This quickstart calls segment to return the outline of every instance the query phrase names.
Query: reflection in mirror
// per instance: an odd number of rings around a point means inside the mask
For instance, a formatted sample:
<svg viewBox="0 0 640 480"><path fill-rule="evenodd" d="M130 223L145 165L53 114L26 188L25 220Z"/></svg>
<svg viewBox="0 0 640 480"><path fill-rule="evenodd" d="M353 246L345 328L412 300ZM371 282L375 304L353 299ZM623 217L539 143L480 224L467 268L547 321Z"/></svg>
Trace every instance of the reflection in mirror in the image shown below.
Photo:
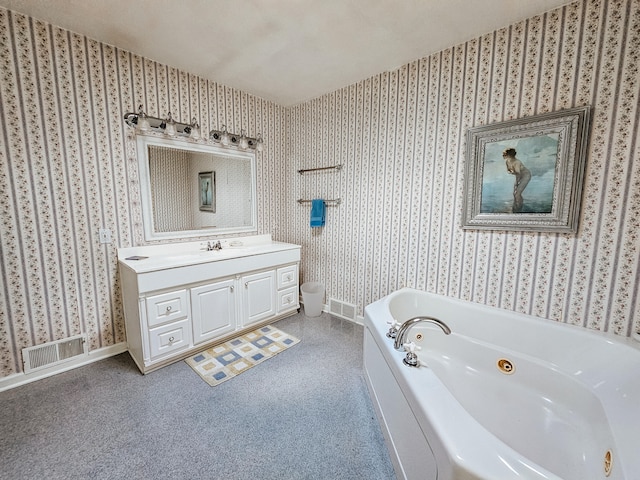
<svg viewBox="0 0 640 480"><path fill-rule="evenodd" d="M253 153L224 149L213 145L140 135L137 140L143 202L143 213L146 239L177 238L223 233L256 231L255 181L255 157Z"/></svg>

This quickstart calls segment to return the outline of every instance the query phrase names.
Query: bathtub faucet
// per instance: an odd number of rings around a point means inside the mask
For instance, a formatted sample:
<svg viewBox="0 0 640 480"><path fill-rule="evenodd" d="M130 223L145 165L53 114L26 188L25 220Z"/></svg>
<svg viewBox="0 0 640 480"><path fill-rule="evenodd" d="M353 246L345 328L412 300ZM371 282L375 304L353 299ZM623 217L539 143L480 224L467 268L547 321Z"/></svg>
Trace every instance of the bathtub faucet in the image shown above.
<svg viewBox="0 0 640 480"><path fill-rule="evenodd" d="M406 338L408 330L414 325L422 322L431 323L436 325L440 327L447 336L451 333L451 329L442 321L432 317L423 316L419 316L410 319L404 322L400 327L397 332L394 342L394 348L397 350L403 350L403 346L406 342Z"/></svg>

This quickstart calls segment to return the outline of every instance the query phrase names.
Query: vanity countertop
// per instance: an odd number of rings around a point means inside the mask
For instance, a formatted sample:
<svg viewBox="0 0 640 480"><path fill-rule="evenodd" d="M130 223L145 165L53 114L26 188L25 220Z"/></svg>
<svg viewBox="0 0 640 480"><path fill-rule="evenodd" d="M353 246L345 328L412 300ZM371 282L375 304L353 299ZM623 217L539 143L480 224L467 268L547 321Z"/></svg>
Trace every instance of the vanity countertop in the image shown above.
<svg viewBox="0 0 640 480"><path fill-rule="evenodd" d="M257 235L253 236L224 239L219 239L223 247L219 250L206 250L207 241L179 243L123 248L118 249L118 259L121 264L139 274L213 262L217 262L237 258L281 252L288 250L301 249L299 245L275 241L271 240L271 235Z"/></svg>

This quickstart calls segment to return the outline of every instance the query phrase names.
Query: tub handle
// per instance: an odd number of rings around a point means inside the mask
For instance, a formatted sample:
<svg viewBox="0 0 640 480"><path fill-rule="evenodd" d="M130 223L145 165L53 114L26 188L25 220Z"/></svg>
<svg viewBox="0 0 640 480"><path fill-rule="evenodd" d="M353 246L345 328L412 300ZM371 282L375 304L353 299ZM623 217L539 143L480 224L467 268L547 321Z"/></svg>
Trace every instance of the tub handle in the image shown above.
<svg viewBox="0 0 640 480"><path fill-rule="evenodd" d="M387 338L395 339L399 328L401 324L394 318L393 317L392 321L385 322L391 326L386 334Z"/></svg>
<svg viewBox="0 0 640 480"><path fill-rule="evenodd" d="M415 351L421 349L421 347L417 346L414 342L404 343L403 346L406 353L407 351L405 358L403 359L403 363L408 366L415 367L419 367L419 362L418 357Z"/></svg>

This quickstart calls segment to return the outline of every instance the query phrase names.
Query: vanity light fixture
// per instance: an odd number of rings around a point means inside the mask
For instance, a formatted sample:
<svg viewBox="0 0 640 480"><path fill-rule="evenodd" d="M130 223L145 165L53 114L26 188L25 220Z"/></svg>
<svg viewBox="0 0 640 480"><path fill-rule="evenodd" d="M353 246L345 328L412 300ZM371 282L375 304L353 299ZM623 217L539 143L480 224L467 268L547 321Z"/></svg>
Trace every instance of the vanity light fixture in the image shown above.
<svg viewBox="0 0 640 480"><path fill-rule="evenodd" d="M209 136L210 140L214 142L219 143L223 146L236 146L243 150L249 149L253 149L257 151L262 152L264 148L264 141L261 134L257 134L257 138L248 137L242 129L240 135L232 133L228 131L226 125L222 125L221 131L215 129L210 131Z"/></svg>
<svg viewBox="0 0 640 480"><path fill-rule="evenodd" d="M170 111L165 119L149 116L144 112L143 105L139 105L137 113L129 112L124 115L125 123L141 132L156 132L163 133L172 137L177 136L188 137L194 140L207 140L206 136L202 135L201 128L194 116L190 124L180 122L173 119ZM212 142L220 144L225 147L236 147L243 150L252 149L261 152L264 150L264 141L262 136L259 132L256 138L248 137L242 129L240 135L232 133L228 131L226 125L222 125L222 129L218 130L214 129L210 131L208 140Z"/></svg>

